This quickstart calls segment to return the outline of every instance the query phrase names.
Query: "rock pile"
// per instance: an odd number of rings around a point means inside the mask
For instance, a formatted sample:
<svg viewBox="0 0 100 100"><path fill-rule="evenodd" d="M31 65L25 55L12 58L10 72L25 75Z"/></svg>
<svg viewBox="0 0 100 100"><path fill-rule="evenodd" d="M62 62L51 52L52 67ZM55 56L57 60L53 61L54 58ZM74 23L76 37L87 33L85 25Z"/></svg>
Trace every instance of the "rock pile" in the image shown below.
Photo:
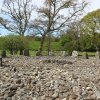
<svg viewBox="0 0 100 100"><path fill-rule="evenodd" d="M67 64L49 63L44 63L44 60L47 60L47 57L33 57L13 56L15 57L5 58L3 60L3 65L5 66L0 67L0 100L100 100L100 63L99 59L97 62L95 59L79 59L71 64ZM62 60L57 57L56 60L58 59L59 60L57 61ZM69 61L69 58L63 58L65 59ZM49 58L52 59L54 59L54 57Z"/></svg>

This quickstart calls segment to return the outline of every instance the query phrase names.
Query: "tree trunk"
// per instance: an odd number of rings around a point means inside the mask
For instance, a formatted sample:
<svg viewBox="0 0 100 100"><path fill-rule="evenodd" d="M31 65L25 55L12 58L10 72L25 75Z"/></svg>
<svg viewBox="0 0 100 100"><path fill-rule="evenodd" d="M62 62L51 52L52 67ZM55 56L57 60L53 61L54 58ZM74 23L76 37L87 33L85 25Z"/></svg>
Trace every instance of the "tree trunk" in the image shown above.
<svg viewBox="0 0 100 100"><path fill-rule="evenodd" d="M43 34L41 40L40 46L39 50L38 55L42 55L42 53L44 42L46 34Z"/></svg>
<svg viewBox="0 0 100 100"><path fill-rule="evenodd" d="M48 44L48 55L49 57L49 53L51 50L51 36L49 34L49 38L48 36L49 39Z"/></svg>

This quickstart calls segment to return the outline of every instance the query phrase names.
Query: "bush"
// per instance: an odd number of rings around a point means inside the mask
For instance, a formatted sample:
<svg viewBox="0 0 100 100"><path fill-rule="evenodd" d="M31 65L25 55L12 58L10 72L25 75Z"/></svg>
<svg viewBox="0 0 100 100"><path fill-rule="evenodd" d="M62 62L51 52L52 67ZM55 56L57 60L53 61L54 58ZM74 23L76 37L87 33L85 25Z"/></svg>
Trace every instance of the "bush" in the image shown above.
<svg viewBox="0 0 100 100"><path fill-rule="evenodd" d="M21 36L18 36L11 35L4 37L3 48L4 49L9 50L11 55L13 54L17 54L18 50L20 50L20 54L23 54L23 50L27 48L28 48L28 41L25 37Z"/></svg>
<svg viewBox="0 0 100 100"><path fill-rule="evenodd" d="M73 50L79 50L79 43L78 39L75 38L74 34L70 33L72 34L66 34L62 35L60 42L60 43L62 50L63 50L67 51L68 55L71 55Z"/></svg>

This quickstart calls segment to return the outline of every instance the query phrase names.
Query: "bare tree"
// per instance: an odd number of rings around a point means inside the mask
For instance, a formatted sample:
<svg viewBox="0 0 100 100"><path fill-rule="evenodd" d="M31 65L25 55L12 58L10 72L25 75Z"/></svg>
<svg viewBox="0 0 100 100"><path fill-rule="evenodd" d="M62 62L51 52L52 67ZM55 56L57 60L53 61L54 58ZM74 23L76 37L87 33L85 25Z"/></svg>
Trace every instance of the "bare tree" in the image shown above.
<svg viewBox="0 0 100 100"><path fill-rule="evenodd" d="M1 26L9 31L16 33L20 35L23 35L23 37L26 31L27 31L29 27L28 27L32 12L34 9L32 4L32 0L4 0L2 10L1 8L1 13L3 16L4 17L0 17L0 26Z"/></svg>
<svg viewBox="0 0 100 100"><path fill-rule="evenodd" d="M58 31L60 32L62 30L66 30L69 24L70 23L71 23L78 18L81 13L82 15L82 12L86 6L88 4L84 1L80 2L77 1L79 0L45 0L43 7L42 6L39 10L38 8L39 17L32 22L35 22L30 24L32 25L30 25L34 32L34 33L41 34L42 38L41 37L40 53L41 54L43 47L44 42L46 35L54 32L58 32Z"/></svg>

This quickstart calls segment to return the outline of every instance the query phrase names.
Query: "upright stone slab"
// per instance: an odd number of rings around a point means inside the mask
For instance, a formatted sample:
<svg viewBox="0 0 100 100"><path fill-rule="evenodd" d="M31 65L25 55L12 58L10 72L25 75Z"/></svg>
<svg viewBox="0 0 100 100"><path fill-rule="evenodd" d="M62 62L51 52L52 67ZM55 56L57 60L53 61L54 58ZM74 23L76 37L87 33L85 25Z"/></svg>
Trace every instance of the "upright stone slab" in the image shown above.
<svg viewBox="0 0 100 100"><path fill-rule="evenodd" d="M6 57L6 50L2 50L1 55L2 59L4 57Z"/></svg>
<svg viewBox="0 0 100 100"><path fill-rule="evenodd" d="M96 59L100 59L100 52L97 51L95 55Z"/></svg>
<svg viewBox="0 0 100 100"><path fill-rule="evenodd" d="M73 51L72 53L72 57L76 57L74 58L78 57L78 52L77 51Z"/></svg>
<svg viewBox="0 0 100 100"><path fill-rule="evenodd" d="M87 52L86 53L85 55L86 59L89 59L89 56Z"/></svg>
<svg viewBox="0 0 100 100"><path fill-rule="evenodd" d="M23 55L26 56L30 56L29 51L29 49L25 49L23 52Z"/></svg>
<svg viewBox="0 0 100 100"><path fill-rule="evenodd" d="M0 57L0 63L1 61L0 65L2 66L2 57Z"/></svg>
<svg viewBox="0 0 100 100"><path fill-rule="evenodd" d="M77 51L73 51L72 54L73 61L77 61L78 53Z"/></svg>
<svg viewBox="0 0 100 100"><path fill-rule="evenodd" d="M65 51L61 51L61 56L66 56L66 52Z"/></svg>
<svg viewBox="0 0 100 100"><path fill-rule="evenodd" d="M49 51L49 56L54 56L54 53L51 51Z"/></svg>
<svg viewBox="0 0 100 100"><path fill-rule="evenodd" d="M39 49L36 53L36 56L41 56Z"/></svg>

